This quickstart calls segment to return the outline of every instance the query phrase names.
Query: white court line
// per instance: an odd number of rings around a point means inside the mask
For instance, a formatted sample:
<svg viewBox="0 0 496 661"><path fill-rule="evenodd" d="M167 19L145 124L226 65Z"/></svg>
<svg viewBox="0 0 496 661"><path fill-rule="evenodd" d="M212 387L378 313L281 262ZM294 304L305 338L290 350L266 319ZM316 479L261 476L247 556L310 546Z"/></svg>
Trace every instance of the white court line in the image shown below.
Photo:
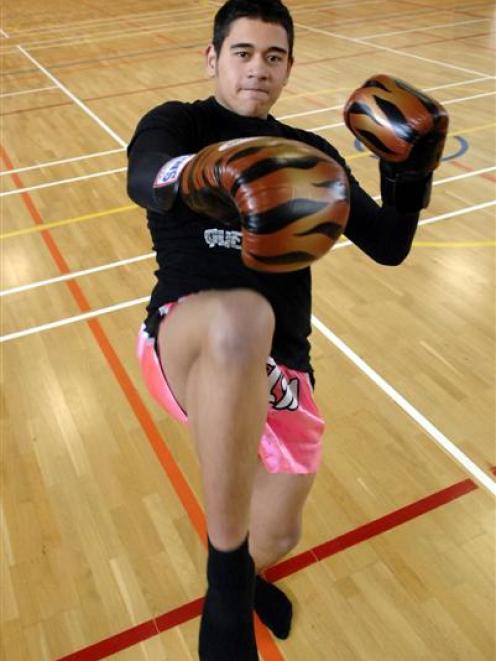
<svg viewBox="0 0 496 661"><path fill-rule="evenodd" d="M496 94L496 91L492 91L490 92L477 94L469 96L449 100L441 102L444 105L448 105L489 96ZM346 122L338 122L336 123L328 124L310 128L309 131L315 132L338 127L344 127Z"/></svg>
<svg viewBox="0 0 496 661"><path fill-rule="evenodd" d="M496 496L496 483L436 427L361 358L314 315L312 315L312 324L335 346L349 359L407 414L424 429L435 442L492 494ZM31 328L1 336L0 342L4 342L89 319L116 311L144 304L150 300L150 296L147 296L120 303ZM468 209L462 211L467 213ZM432 223L434 219L430 219Z"/></svg>
<svg viewBox="0 0 496 661"><path fill-rule="evenodd" d="M349 37L323 29L313 27L298 23L294 23L296 27L306 29L309 31L321 34L350 42L364 45L388 52L405 57L411 58L430 63L437 64L438 66L481 76L486 76L486 73L462 67L411 53L407 51L398 50L363 40L359 38L355 38Z"/></svg>
<svg viewBox="0 0 496 661"><path fill-rule="evenodd" d="M115 311L135 306L149 301L151 297L147 296L141 298L94 310L53 322L45 324L32 328L8 334L0 337L0 343L6 342L15 339L58 327L67 325L89 319Z"/></svg>
<svg viewBox="0 0 496 661"><path fill-rule="evenodd" d="M0 177L6 175L38 169L65 164L112 154L125 151L125 147L121 147L110 150L82 155L83 156L72 157L55 161L46 162L39 164L2 171L0 173Z"/></svg>
<svg viewBox="0 0 496 661"><path fill-rule="evenodd" d="M48 279L14 287L0 291L0 297L4 297L10 295L19 293L40 287L54 284L99 272L154 258L156 252L150 252L145 254L134 257L121 260L103 265L58 276ZM430 224L475 211L492 206L496 205L496 200L449 212L420 221L419 226ZM434 186L463 178L471 177L484 172L496 170L496 166L480 170L451 177L434 182ZM333 251L350 246L354 245L350 240L342 240L333 247ZM373 199L380 199L380 195L376 195Z"/></svg>
<svg viewBox="0 0 496 661"><path fill-rule="evenodd" d="M126 167L103 171L91 174L38 184L29 187L17 188L12 190L0 192L0 198L14 195L22 193L85 180L126 171ZM492 92L484 93L443 101L444 105L452 104L488 96L496 94L496 92ZM126 146L121 149L111 150L94 154L87 157L83 156L65 160L52 162L51 164L56 164L80 160L94 156L113 153L124 150ZM346 124L342 121L337 123L328 124L310 128L309 131L316 132L344 126ZM0 177L17 172L43 167L43 165L38 166L30 166L13 170L8 170L0 172ZM340 106L332 106L317 112L339 108ZM277 119L283 119L283 117Z"/></svg>
<svg viewBox="0 0 496 661"><path fill-rule="evenodd" d="M0 34L5 38L9 39L10 37L10 35L4 30L0 28Z"/></svg>
<svg viewBox="0 0 496 661"><path fill-rule="evenodd" d="M463 102L463 101L475 99L490 96L496 94L495 90L490 92L477 94L475 95L444 101L443 100L443 105L447 105L455 103Z"/></svg>
<svg viewBox="0 0 496 661"><path fill-rule="evenodd" d="M156 252L150 252L136 257L128 258L96 267L69 273L33 283L23 285L0 291L0 297L6 296L34 289L42 286L46 286L70 280L119 267L150 259L155 257Z"/></svg>
<svg viewBox="0 0 496 661"><path fill-rule="evenodd" d="M419 221L418 226L423 226L435 223L461 215L493 206L496 206L496 200L468 207L442 214ZM333 246L332 250L338 249L354 245L350 240L344 240ZM434 182L434 185L457 179L464 175L459 175L458 176ZM377 195L372 198L376 201L380 199L381 195ZM490 169L496 169L496 167Z"/></svg>
<svg viewBox="0 0 496 661"><path fill-rule="evenodd" d="M22 188L19 188L7 191L0 192L0 198L27 192L75 182L105 176L112 174L125 172L128 169L125 167L118 168L85 175L59 180ZM6 173L10 175L10 172Z"/></svg>
<svg viewBox="0 0 496 661"><path fill-rule="evenodd" d="M370 39L408 33L427 31L438 28L451 27L455 27L461 25L465 25L484 22L488 22L492 19L486 18L482 18L478 19L473 19L462 21L449 23L429 25L430 26L421 27L389 32L378 33L370 35L361 36L360 39Z"/></svg>
<svg viewBox="0 0 496 661"><path fill-rule="evenodd" d="M54 86L50 86L39 88L34 88L15 92L11 92L5 93L0 94L0 98L1 98L20 95L45 91L54 89L58 89L57 86L53 85Z"/></svg>
<svg viewBox="0 0 496 661"><path fill-rule="evenodd" d="M431 438L447 453L493 495L496 495L496 482L476 464L450 440L431 422L422 414L382 377L314 315L312 315L312 323L319 332L346 356L350 360L409 416L428 433Z"/></svg>
<svg viewBox="0 0 496 661"><path fill-rule="evenodd" d="M32 51L83 44L86 45L103 41L107 41L157 32L176 31L179 29L189 29L206 25L211 26L211 18L195 17L188 21L160 23L159 24L155 21L149 26L128 27L127 29L106 30L99 32L89 33L82 37L78 35L68 35L52 39L42 39L24 42L23 46ZM9 46L3 50L4 53L13 52L15 48ZM342 3L343 7L351 3ZM374 3L380 0L370 0ZM342 6L336 4L331 6ZM308 13L303 11L299 13Z"/></svg>
<svg viewBox="0 0 496 661"><path fill-rule="evenodd" d="M442 89L461 86L478 82L495 79L496 77L488 75L459 82L451 83L429 87L421 87L422 91L427 92ZM303 112L284 115L277 118L279 121L293 118L312 115L327 112L331 110L340 109L344 107L343 103L336 105ZM288 95L288 97L281 99L284 101L290 101L292 97ZM351 91L355 88L349 87L350 91Z"/></svg>
<svg viewBox="0 0 496 661"><path fill-rule="evenodd" d="M155 23L149 27L145 26L138 29L134 28L97 32L83 38L75 38L75 35L70 35L51 40L39 40L27 42L23 45L31 51L44 50L53 48L71 46L81 44L86 46L94 44L104 41L110 41L159 32L176 32L180 30L193 30L205 26L211 27L211 19L193 19L188 22L185 21L180 23L174 22L159 24ZM2 51L4 53L14 52L15 48L10 46Z"/></svg>
<svg viewBox="0 0 496 661"><path fill-rule="evenodd" d="M36 33L51 33L57 31L77 30L81 28L102 25L109 23L114 23L131 19L134 21L145 21L151 19L163 17L175 17L182 14L200 13L212 10L200 7L188 7L190 8L179 9L157 10L158 11L140 13L120 14L113 17L93 19L89 19L67 23L50 24L40 28L33 28L26 30L20 30L12 33L12 36L26 35ZM321 9L340 7L351 5L349 1L344 2L339 2L309 6L293 7L290 12L307 13ZM382 0L365 0L361 2L361 6L369 4L376 4ZM212 7L218 9L221 5L211 1ZM439 10L428 10L432 12Z"/></svg>
<svg viewBox="0 0 496 661"><path fill-rule="evenodd" d="M101 24L103 28L105 23L116 23L130 18L134 21L146 20L152 18L164 15L172 17L177 14L191 13L192 9L163 10L159 10L152 12L146 12L136 15L136 13L116 15L115 17L111 17L94 19L87 19L83 21L79 21L68 23L49 24L41 28L34 28L27 30L22 30L16 31L11 35L16 37L22 35L37 33L50 33L60 31L76 30L87 27L96 26ZM193 11L207 11L198 7Z"/></svg>
<svg viewBox="0 0 496 661"><path fill-rule="evenodd" d="M21 46L17 46L18 50L24 54L27 59L28 59L54 83L58 87L68 96L108 134L122 147L126 147L126 142L104 122L85 104L75 95L69 90L52 74L29 53Z"/></svg>

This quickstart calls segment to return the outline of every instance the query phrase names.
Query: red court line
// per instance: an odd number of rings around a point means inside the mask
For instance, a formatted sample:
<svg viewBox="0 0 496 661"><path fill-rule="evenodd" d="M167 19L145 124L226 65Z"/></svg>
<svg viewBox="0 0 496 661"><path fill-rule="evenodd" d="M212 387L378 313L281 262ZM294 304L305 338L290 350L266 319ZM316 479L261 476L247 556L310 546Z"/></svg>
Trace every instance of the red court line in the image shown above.
<svg viewBox="0 0 496 661"><path fill-rule="evenodd" d="M349 548L395 528L478 489L477 485L472 480L467 479L437 492L350 531L344 534L281 562L265 572L266 577L272 581L276 581L293 574ZM204 598L200 598L172 610L155 619L146 622L63 657L56 661L97 661L134 645L199 616ZM491 469L496 473L496 469Z"/></svg>
<svg viewBox="0 0 496 661"><path fill-rule="evenodd" d="M133 384L98 320L92 319L86 321L105 358L152 447L158 459L165 471L194 528L206 547L207 535L205 516L194 494L161 436L147 408ZM257 619L256 623L257 643L265 661L284 661L284 658L267 629ZM49 251L61 273L69 273L69 267L48 230L41 232ZM91 308L82 290L75 281L67 281L66 284L81 310L86 312ZM43 220L29 193L22 193L22 198L35 224L43 224ZM0 156L9 170L14 168L13 164L5 150L0 145ZM23 188L23 182L16 172L12 176L17 187ZM138 634L143 636L143 630L138 627Z"/></svg>
<svg viewBox="0 0 496 661"><path fill-rule="evenodd" d="M460 169L471 172L476 168L471 167L462 162L458 160L451 160L449 163ZM496 183L496 176L486 173L477 175L493 183Z"/></svg>

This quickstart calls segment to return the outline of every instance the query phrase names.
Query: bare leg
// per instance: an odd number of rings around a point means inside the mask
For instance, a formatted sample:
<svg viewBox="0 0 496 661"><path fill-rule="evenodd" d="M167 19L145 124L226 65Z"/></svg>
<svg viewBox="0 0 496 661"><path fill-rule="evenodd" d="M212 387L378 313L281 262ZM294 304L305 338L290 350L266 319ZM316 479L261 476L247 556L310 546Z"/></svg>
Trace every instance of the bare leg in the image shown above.
<svg viewBox="0 0 496 661"><path fill-rule="evenodd" d="M222 551L237 548L246 537L248 531L250 503L257 458L257 450L267 413L268 392L265 363L270 351L274 325L273 314L267 302L256 293L246 290L234 290L226 292L206 292L189 298L176 308L159 332L159 350L169 383L176 397L188 414L201 465L209 536L214 546Z"/></svg>
<svg viewBox="0 0 496 661"><path fill-rule="evenodd" d="M280 474L270 474L259 464L256 475L252 501L250 532L250 551L259 572L273 565L297 545L301 534L302 509L315 479L315 474L300 475ZM254 606L260 618L278 638L284 639L289 636L292 621L293 611L291 602L280 588L268 582L260 574L256 579Z"/></svg>
<svg viewBox="0 0 496 661"><path fill-rule="evenodd" d="M315 480L315 474L289 474L285 473L269 474L260 462L256 474L252 498L250 524L250 552L255 562L258 573L273 565L297 545L301 536L303 508Z"/></svg>
<svg viewBox="0 0 496 661"><path fill-rule="evenodd" d="M201 465L209 541L207 572L208 587L200 626L199 651L201 661L254 661L258 659L253 623L255 583L255 566L248 549L247 539L253 483L257 462L257 450L267 414L268 400L268 387L266 375L266 360L269 355L274 327L274 316L269 304L259 295L248 290L234 290L226 292L206 292L189 298L174 309L167 321L161 325L158 338L160 355L170 385L178 401L187 412Z"/></svg>

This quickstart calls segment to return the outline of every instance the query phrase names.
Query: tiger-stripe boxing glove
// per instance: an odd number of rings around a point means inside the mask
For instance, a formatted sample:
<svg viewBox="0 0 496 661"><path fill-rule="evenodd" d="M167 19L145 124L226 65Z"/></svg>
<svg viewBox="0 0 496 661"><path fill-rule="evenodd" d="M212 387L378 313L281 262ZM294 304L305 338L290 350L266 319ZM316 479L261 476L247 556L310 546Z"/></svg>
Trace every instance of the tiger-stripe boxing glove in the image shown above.
<svg viewBox="0 0 496 661"><path fill-rule="evenodd" d="M229 225L241 226L242 236L241 256L245 264L255 270L271 272L285 272L304 268L327 252L343 232L349 215L349 186L347 174L341 166L321 151L304 143L276 137L258 137L238 139L207 146L194 156L179 157L166 163L157 175L154 186L156 195L160 195L164 201L164 207L170 207L175 196L179 194L185 203L194 211Z"/></svg>
<svg viewBox="0 0 496 661"><path fill-rule="evenodd" d="M381 74L369 79L351 95L344 108L345 123L358 139L380 158L381 194L384 203L402 212L416 212L429 205L433 172L439 165L448 129L449 119L446 109L438 102L421 91L400 80Z"/></svg>

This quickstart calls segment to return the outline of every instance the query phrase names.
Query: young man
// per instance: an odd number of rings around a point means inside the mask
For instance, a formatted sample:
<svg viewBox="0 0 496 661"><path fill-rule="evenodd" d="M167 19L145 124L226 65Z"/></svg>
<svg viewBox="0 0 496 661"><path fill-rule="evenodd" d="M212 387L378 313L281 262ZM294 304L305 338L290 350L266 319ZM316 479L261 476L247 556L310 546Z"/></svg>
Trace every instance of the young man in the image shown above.
<svg viewBox="0 0 496 661"><path fill-rule="evenodd" d="M130 145L128 190L132 199L145 208L159 267L138 349L144 376L153 395L176 419L189 424L201 466L209 540L206 599L200 629L199 653L201 661L251 661L258 658L253 626L253 609L279 638L288 636L293 612L288 598L259 574L296 546L301 532L302 510L319 464L323 421L312 397L313 374L309 356L311 301L310 260L323 254L344 226L349 211L345 235L379 264L398 265L408 254L417 226L419 211L427 202L433 170L438 163L446 128L439 104L386 76L371 80L349 100L346 117L349 127L381 157L382 208L360 187L335 149L319 136L284 125L268 114L288 81L293 62L293 23L285 6L278 0L228 0L215 16L213 41L207 50L207 69L214 82L214 97L192 103L168 102L152 110L140 121ZM325 222L320 221L306 234L320 234L318 241L333 237L324 248L300 244L301 231L286 244L287 228L300 220L301 214L314 218L308 204L324 209ZM316 188L326 188L326 203L305 200L305 211L293 193L293 173L309 180L302 183L310 198ZM329 181L316 183L307 172L309 156L329 168ZM391 104L405 112L391 112Z"/></svg>

